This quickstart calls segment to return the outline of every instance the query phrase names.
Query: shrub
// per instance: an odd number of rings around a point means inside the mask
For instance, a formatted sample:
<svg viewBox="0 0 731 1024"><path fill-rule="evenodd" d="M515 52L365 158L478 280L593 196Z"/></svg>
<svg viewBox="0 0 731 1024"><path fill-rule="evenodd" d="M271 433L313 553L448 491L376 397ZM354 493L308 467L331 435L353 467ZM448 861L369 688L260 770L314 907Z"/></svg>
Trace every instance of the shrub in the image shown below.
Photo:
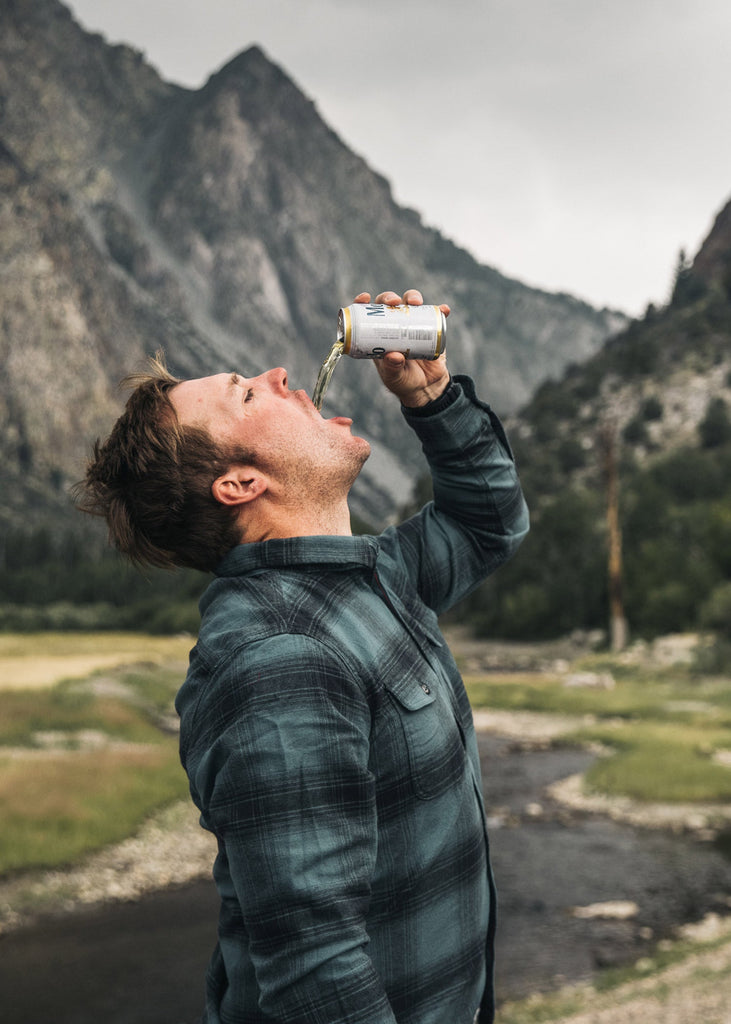
<svg viewBox="0 0 731 1024"><path fill-rule="evenodd" d="M661 420L663 416L664 410L662 403L657 396L652 395L645 399L642 405L641 412L642 418L646 421L654 421Z"/></svg>
<svg viewBox="0 0 731 1024"><path fill-rule="evenodd" d="M557 454L558 459L562 472L569 473L584 466L587 460L587 456L583 447L579 441L573 438L566 438L559 443Z"/></svg>
<svg viewBox="0 0 731 1024"><path fill-rule="evenodd" d="M731 640L731 581L726 580L715 587L703 603L699 613L699 623L704 628L712 630Z"/></svg>
<svg viewBox="0 0 731 1024"><path fill-rule="evenodd" d="M646 593L642 608L636 610L638 617L641 621L645 631L654 634L682 631L695 619L696 595L693 589L680 580L669 580L661 586Z"/></svg>
<svg viewBox="0 0 731 1024"><path fill-rule="evenodd" d="M709 402L705 417L699 425L699 432L703 448L714 448L725 444L731 440L731 424L727 404L723 398L715 397Z"/></svg>
<svg viewBox="0 0 731 1024"><path fill-rule="evenodd" d="M636 416L627 423L622 432L622 437L625 442L630 445L641 445L646 443L649 438L646 425L642 416Z"/></svg>

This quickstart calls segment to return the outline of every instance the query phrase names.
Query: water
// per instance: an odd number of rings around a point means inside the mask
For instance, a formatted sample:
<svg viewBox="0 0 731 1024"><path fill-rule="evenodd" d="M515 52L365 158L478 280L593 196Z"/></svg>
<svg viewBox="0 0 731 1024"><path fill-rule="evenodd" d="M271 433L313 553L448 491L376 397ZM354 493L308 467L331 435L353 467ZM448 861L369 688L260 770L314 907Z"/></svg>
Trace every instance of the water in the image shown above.
<svg viewBox="0 0 731 1024"><path fill-rule="evenodd" d="M600 968L624 965L651 954L655 943L671 935L676 925L701 919L709 912L728 913L731 890L731 861L710 843L660 830L641 829L599 816L573 811L545 797L544 788L559 779L586 770L594 758L587 751L562 748L520 751L508 739L482 734L479 739L486 807L493 820L490 832L492 857L498 890L498 923L496 963L496 987L499 1001L571 983L591 981ZM625 920L574 917L570 909L615 900L636 902L638 916ZM534 814L538 803L543 813Z"/></svg>
<svg viewBox="0 0 731 1024"><path fill-rule="evenodd" d="M335 368L343 353L344 347L344 343L342 339L338 339L333 345L328 355L322 365L317 378L312 398L313 403L318 411L321 410L324 398Z"/></svg>

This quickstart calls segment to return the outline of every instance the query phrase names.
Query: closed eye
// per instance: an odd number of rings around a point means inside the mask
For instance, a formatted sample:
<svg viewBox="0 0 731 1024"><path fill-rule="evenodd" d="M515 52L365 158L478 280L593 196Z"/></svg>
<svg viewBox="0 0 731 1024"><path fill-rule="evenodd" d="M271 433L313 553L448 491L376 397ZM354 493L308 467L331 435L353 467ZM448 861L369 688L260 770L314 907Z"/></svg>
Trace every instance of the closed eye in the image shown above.
<svg viewBox="0 0 731 1024"><path fill-rule="evenodd" d="M244 384L244 379L238 374L234 372L229 375L229 386L234 387L242 387ZM247 388L243 398L243 403L246 403L252 400L254 396L254 390L251 388Z"/></svg>

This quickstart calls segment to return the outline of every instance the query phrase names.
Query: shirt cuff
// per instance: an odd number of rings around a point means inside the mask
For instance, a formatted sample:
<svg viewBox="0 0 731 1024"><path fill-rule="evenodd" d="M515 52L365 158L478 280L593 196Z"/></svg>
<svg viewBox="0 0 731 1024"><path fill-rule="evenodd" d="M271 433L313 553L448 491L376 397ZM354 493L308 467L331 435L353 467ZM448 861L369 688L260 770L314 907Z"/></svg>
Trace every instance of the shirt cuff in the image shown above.
<svg viewBox="0 0 731 1024"><path fill-rule="evenodd" d="M415 417L419 418L434 415L440 413L452 405L462 391L460 387L451 377L449 382L443 393L437 398L429 402L422 406L414 407L406 407L402 406L403 411L410 417Z"/></svg>

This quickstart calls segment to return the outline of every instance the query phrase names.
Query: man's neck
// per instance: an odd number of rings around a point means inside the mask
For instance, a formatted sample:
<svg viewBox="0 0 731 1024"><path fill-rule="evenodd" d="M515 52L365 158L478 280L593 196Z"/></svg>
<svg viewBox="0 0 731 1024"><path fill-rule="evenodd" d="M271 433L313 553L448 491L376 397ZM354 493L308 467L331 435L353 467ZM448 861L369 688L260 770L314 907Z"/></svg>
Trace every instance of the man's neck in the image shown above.
<svg viewBox="0 0 731 1024"><path fill-rule="evenodd" d="M332 506L322 509L316 507L303 508L279 507L275 510L269 509L266 516L254 517L246 522L241 543L248 543L302 536L352 536L350 512L346 501L336 507Z"/></svg>

